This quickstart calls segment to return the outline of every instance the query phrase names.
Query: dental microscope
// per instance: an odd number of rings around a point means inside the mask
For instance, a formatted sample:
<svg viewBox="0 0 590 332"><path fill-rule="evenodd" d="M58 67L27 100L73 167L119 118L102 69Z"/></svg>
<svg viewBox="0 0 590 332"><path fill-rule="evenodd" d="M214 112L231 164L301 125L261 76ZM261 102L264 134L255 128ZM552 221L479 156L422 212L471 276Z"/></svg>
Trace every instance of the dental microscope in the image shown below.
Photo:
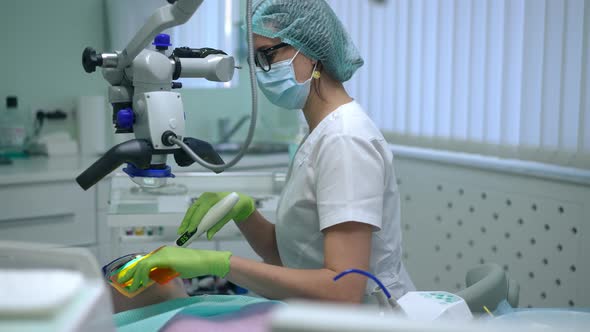
<svg viewBox="0 0 590 332"><path fill-rule="evenodd" d="M256 97L253 91L251 124L248 137L240 154L227 165L209 143L186 135L185 124L186 117L181 94L175 91L183 87L178 78L203 78L210 81L225 82L232 80L236 66L234 58L220 50L209 48L196 49L185 47L175 48L169 56L170 36L159 33L166 29L187 22L204 0L167 0L168 4L158 9L137 33L124 50L110 53L98 53L89 46L83 51L82 62L84 70L89 74L101 66L104 79L109 83L108 98L113 108L112 122L117 133L133 133L135 138L114 146L75 179L85 191L126 162L127 166L122 170L129 175L134 182L143 187L161 187L174 176L167 162L168 155L173 155L178 166L187 167L196 162L218 173L238 162L250 143L255 126L256 110ZM249 56L253 56L251 37L251 18L248 14ZM247 12L251 12L251 0L247 0ZM250 68L251 78L254 69L251 64ZM147 48L151 42L154 47Z"/></svg>

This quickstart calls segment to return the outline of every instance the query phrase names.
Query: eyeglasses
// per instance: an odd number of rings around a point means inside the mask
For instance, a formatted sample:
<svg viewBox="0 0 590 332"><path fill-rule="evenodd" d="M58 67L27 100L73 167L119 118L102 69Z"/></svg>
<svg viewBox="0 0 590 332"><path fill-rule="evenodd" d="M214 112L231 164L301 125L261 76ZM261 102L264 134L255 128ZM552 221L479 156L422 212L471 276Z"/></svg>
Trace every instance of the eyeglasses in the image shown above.
<svg viewBox="0 0 590 332"><path fill-rule="evenodd" d="M264 49L256 51L255 56L255 62L256 66L260 68L266 72L270 71L272 62L274 58L275 52L279 49L290 45L286 43L281 43L274 46Z"/></svg>

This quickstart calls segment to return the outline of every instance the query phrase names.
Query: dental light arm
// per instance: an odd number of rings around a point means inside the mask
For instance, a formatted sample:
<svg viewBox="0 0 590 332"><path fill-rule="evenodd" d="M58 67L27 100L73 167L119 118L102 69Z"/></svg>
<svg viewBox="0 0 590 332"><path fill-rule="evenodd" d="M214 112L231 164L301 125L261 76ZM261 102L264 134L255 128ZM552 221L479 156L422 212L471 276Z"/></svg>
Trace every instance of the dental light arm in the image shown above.
<svg viewBox="0 0 590 332"><path fill-rule="evenodd" d="M217 173L235 165L243 156L252 140L256 123L257 111L256 84L254 73L254 61L249 61L249 68L252 93L252 109L251 122L247 137L241 150L233 160L226 164L209 143L185 136L185 114L181 94L171 91L182 87L181 82L173 82L179 78L204 78L211 81L228 82L233 78L235 67L234 58L219 50L208 48L194 49L186 47L176 48L170 56L165 53L171 44L169 35L157 34L164 29L186 23L204 0L167 0L170 4L159 8L139 31L123 51L98 54L93 48L86 48L83 53L82 61L85 71L91 73L101 66L103 76L110 85L108 91L109 102L113 105L113 122L117 133L135 133L135 139L115 146L75 179L83 189L87 190L122 164L127 162L129 166L123 169L137 184L151 187L163 185L168 177L174 177L166 163L168 154L173 154L178 166L185 167L195 162ZM252 0L247 0L248 57L252 60L254 55L251 18ZM156 50L145 48L153 37Z"/></svg>

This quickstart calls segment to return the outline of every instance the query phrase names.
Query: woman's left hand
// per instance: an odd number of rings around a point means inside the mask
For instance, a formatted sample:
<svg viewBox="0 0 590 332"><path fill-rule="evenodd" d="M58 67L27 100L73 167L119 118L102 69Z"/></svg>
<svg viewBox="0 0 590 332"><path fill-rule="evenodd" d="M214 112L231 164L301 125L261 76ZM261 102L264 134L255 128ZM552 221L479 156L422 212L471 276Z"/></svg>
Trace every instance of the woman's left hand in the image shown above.
<svg viewBox="0 0 590 332"><path fill-rule="evenodd" d="M179 273L181 278L191 278L206 275L213 275L223 277L229 272L231 252L223 251L217 251L199 250L179 247L165 246L154 252L151 256L140 261L133 267L124 273L119 275L117 282L124 283L133 278L133 281L128 292L133 292L138 289L141 285L146 285L149 281L149 273L154 268L169 268L174 270Z"/></svg>

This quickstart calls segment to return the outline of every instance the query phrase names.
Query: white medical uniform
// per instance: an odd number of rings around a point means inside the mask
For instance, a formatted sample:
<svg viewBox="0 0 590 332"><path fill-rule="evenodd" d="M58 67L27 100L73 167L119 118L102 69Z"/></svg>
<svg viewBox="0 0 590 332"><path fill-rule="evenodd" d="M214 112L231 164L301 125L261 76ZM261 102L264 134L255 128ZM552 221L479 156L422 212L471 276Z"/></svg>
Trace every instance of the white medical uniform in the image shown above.
<svg viewBox="0 0 590 332"><path fill-rule="evenodd" d="M370 272L377 276L396 298L415 288L402 262L400 218L400 199L393 164L393 155L382 135L357 102L353 101L340 107L325 118L306 138L300 146L290 166L287 182L281 196L277 212L276 233L278 249L283 265L287 267L303 269L318 269L324 267L324 237L322 230L340 223L354 221L373 225L372 244L370 262ZM368 280L366 294L370 294L376 285Z"/></svg>

